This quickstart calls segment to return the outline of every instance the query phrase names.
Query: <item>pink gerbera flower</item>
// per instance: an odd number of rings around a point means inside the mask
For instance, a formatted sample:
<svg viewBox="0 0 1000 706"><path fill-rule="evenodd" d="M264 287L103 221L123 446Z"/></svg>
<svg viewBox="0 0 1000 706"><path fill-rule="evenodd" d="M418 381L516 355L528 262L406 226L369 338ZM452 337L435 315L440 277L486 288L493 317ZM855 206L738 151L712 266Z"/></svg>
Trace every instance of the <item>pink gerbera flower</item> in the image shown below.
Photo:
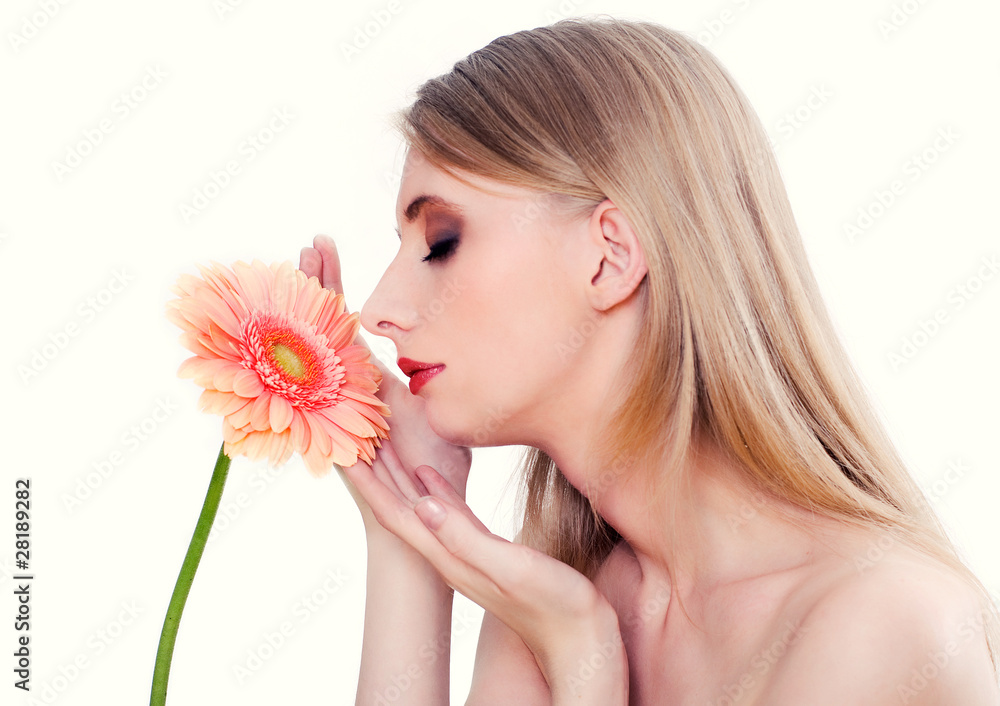
<svg viewBox="0 0 1000 706"><path fill-rule="evenodd" d="M359 315L345 313L344 296L322 287L316 277L310 278L287 262L269 266L255 259L251 265L239 261L230 269L217 264L199 268L203 278L183 274L172 290L179 298L168 302L167 317L184 331L180 340L195 355L182 363L177 373L205 388L198 403L204 411L221 414L226 456L243 454L252 459L267 458L274 464L283 463L296 451L302 455L309 470L317 476L327 473L333 464L349 467L360 458L372 463L380 438L388 438L388 407L374 395L383 377L378 367L371 362L366 347L352 344L359 330Z"/></svg>

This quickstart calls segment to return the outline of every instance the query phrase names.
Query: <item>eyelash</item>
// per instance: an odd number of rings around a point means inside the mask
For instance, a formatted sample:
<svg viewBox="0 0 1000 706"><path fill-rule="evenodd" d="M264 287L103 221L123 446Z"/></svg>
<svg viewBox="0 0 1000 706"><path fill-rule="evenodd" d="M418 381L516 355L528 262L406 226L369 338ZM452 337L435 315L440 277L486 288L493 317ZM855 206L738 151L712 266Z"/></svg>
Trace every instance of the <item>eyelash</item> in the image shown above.
<svg viewBox="0 0 1000 706"><path fill-rule="evenodd" d="M422 258L423 262L443 260L447 259L454 250L458 240L455 236L440 240L430 247L430 251L428 255Z"/></svg>

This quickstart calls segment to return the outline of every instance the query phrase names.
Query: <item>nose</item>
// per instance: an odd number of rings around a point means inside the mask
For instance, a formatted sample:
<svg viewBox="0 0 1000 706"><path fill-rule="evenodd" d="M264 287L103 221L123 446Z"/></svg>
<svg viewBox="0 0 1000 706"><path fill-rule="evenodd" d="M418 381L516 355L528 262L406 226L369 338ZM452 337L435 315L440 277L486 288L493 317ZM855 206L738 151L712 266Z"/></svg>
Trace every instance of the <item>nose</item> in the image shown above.
<svg viewBox="0 0 1000 706"><path fill-rule="evenodd" d="M388 337L398 346L400 334L410 329L416 320L412 305L412 289L407 287L405 279L399 271L394 260L386 270L371 295L362 307L359 318L362 327L372 335Z"/></svg>

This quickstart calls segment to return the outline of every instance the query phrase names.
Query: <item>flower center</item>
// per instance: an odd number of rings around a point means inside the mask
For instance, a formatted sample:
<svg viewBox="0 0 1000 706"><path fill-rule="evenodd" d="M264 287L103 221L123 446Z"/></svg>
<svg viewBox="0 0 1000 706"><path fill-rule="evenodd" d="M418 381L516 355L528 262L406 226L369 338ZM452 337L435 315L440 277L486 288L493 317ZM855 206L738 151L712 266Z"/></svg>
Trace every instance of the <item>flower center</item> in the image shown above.
<svg viewBox="0 0 1000 706"><path fill-rule="evenodd" d="M273 394L280 395L294 406L306 409L318 409L332 405L338 400L340 388L347 372L335 350L331 349L325 336L317 333L314 326L277 312L253 311L243 324L241 346L244 366L257 372L265 386Z"/></svg>
<svg viewBox="0 0 1000 706"><path fill-rule="evenodd" d="M316 371L317 355L309 346L302 335L287 326L277 326L266 332L263 338L264 347L268 351L270 360L280 374L284 375L296 382L302 382L309 378L313 377Z"/></svg>
<svg viewBox="0 0 1000 706"><path fill-rule="evenodd" d="M290 376L300 380L304 377L306 369L302 361L290 347L280 343L275 343L271 349L272 358L281 370Z"/></svg>

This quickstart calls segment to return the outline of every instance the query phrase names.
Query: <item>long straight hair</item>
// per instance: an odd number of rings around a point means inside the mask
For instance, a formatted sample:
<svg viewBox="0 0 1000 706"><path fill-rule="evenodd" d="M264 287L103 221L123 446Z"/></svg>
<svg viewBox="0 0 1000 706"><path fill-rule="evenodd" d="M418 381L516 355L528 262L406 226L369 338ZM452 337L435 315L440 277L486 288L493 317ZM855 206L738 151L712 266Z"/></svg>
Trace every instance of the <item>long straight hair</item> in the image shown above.
<svg viewBox="0 0 1000 706"><path fill-rule="evenodd" d="M986 637L996 669L997 613L988 591L964 563L883 428L831 322L810 267L767 134L748 100L719 61L696 41L658 24L605 17L575 18L498 38L419 87L415 101L395 117L408 146L460 179L463 172L559 196L585 211L610 198L636 230L649 270L639 287L642 327L619 395L609 403L618 412L592 450L608 469L597 483L614 483L634 468L668 468L647 481L654 499L683 481L680 470L694 435L707 435L738 463L751 486L763 494L865 529L879 531L941 562L978 591L987 615ZM572 487L545 452L529 447L522 459L524 517L521 539L590 575L620 538L588 502L592 490Z"/></svg>

